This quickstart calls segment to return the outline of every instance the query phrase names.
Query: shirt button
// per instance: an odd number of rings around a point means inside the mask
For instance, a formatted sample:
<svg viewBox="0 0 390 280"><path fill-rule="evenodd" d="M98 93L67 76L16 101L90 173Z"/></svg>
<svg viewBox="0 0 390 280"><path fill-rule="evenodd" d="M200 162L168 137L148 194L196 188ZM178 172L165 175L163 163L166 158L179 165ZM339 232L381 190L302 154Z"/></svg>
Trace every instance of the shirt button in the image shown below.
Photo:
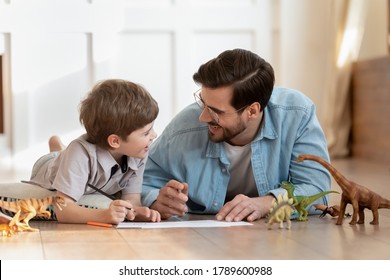
<svg viewBox="0 0 390 280"><path fill-rule="evenodd" d="M222 172L225 173L226 172L226 168L222 168Z"/></svg>
<svg viewBox="0 0 390 280"><path fill-rule="evenodd" d="M214 206L218 206L218 203L216 202L213 203Z"/></svg>

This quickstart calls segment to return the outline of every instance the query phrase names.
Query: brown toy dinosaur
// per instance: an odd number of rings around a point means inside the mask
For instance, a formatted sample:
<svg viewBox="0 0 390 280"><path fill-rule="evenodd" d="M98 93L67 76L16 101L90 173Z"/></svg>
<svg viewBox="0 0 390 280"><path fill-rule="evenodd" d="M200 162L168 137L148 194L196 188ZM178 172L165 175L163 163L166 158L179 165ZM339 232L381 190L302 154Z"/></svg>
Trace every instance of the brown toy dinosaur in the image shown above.
<svg viewBox="0 0 390 280"><path fill-rule="evenodd" d="M375 225L379 224L379 216L378 209L383 208L390 208L390 200L384 198L367 188L347 179L329 163L323 159L317 156L305 154L303 154L298 157L296 161L301 162L304 160L310 160L318 162L327 169L338 184L342 190L342 195L340 205L340 212L337 220L336 225L341 225L345 215L346 206L349 202L352 205L353 209L352 219L351 220L350 225L360 224L364 224L364 209L366 208L371 210L373 214L373 219L369 224ZM360 219L357 221L358 214Z"/></svg>
<svg viewBox="0 0 390 280"><path fill-rule="evenodd" d="M32 198L21 199L13 201L0 201L0 207L7 210L15 213L15 214L9 224L10 229L17 225L18 231L38 231L38 229L30 228L29 221L36 216L44 217L48 220L51 216L51 212L46 209L51 205L56 204L62 210L61 206L65 206L66 204L64 199L60 197L56 196L51 196L40 199Z"/></svg>

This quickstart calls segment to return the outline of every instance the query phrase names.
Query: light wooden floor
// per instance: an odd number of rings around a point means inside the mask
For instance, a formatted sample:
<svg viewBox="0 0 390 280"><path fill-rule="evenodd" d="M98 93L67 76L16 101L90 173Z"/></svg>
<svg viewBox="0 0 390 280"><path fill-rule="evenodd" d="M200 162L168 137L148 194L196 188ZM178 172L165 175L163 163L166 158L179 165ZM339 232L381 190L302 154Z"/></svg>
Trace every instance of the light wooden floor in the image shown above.
<svg viewBox="0 0 390 280"><path fill-rule="evenodd" d="M317 259L336 260L351 259L360 260L379 259L390 260L390 209L380 209L380 225L374 227L368 223L373 216L366 209L366 223L362 225L350 226L347 219L342 226L335 226L335 219L328 217L321 219L317 216L310 216L308 222L293 222L291 230L279 229L275 226L272 230L268 230L263 220L257 221L254 226L225 228L200 228L192 229L186 228L164 229L127 229L105 228L83 225L61 224L54 222L32 222L33 226L40 228L40 232L20 233L12 237L1 237L0 259L4 260L32 259L43 260L74 259L107 260L129 259L148 260L154 259L169 260L175 259L190 260L198 259L211 260L235 259L239 260L252 259L286 260L290 259L299 260ZM376 191L386 198L390 198L390 166L355 160L333 160L333 165L349 178ZM24 179L28 171L7 167L1 169L1 182ZM186 219L212 219L214 216L190 216ZM338 204L339 195L331 195L331 204ZM337 184L333 182L333 190L339 190Z"/></svg>

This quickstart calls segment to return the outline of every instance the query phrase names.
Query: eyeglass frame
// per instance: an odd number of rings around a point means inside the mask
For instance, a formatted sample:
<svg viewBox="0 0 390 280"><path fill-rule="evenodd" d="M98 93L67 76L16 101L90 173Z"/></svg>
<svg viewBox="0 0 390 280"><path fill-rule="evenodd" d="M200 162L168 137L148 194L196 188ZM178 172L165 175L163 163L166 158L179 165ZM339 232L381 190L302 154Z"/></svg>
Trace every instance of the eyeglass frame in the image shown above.
<svg viewBox="0 0 390 280"><path fill-rule="evenodd" d="M197 104L202 110L202 111L207 108L210 115L213 120L218 124L220 119L219 115L225 115L234 114L239 112L245 109L251 105L246 105L243 107L234 111L235 112L228 112L222 111L218 113L214 111L215 110L211 108L207 105L206 105L202 99L200 94L198 93L201 93L201 89L196 90L193 94L195 101Z"/></svg>

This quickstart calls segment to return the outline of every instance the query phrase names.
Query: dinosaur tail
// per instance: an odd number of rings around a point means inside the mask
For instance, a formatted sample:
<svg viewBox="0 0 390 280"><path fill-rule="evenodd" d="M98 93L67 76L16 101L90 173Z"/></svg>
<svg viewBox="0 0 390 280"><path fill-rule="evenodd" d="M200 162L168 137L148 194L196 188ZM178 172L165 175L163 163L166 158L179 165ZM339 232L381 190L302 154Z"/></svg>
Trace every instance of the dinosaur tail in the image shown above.
<svg viewBox="0 0 390 280"><path fill-rule="evenodd" d="M338 193L339 195L339 192L335 191L324 191L326 192L322 192L309 197L308 200L309 198L309 204L315 201L325 195L332 193Z"/></svg>
<svg viewBox="0 0 390 280"><path fill-rule="evenodd" d="M320 164L326 168L330 173L334 179L343 190L344 186L348 185L348 180L335 168L329 163L325 160L318 156L307 154L300 154L296 161L301 162L305 160L309 160L314 161Z"/></svg>
<svg viewBox="0 0 390 280"><path fill-rule="evenodd" d="M382 197L379 205L379 208L389 208L390 210L390 200L383 198Z"/></svg>
<svg viewBox="0 0 390 280"><path fill-rule="evenodd" d="M19 210L17 209L15 201L8 201L0 200L0 208L2 208L8 211L15 213Z"/></svg>

